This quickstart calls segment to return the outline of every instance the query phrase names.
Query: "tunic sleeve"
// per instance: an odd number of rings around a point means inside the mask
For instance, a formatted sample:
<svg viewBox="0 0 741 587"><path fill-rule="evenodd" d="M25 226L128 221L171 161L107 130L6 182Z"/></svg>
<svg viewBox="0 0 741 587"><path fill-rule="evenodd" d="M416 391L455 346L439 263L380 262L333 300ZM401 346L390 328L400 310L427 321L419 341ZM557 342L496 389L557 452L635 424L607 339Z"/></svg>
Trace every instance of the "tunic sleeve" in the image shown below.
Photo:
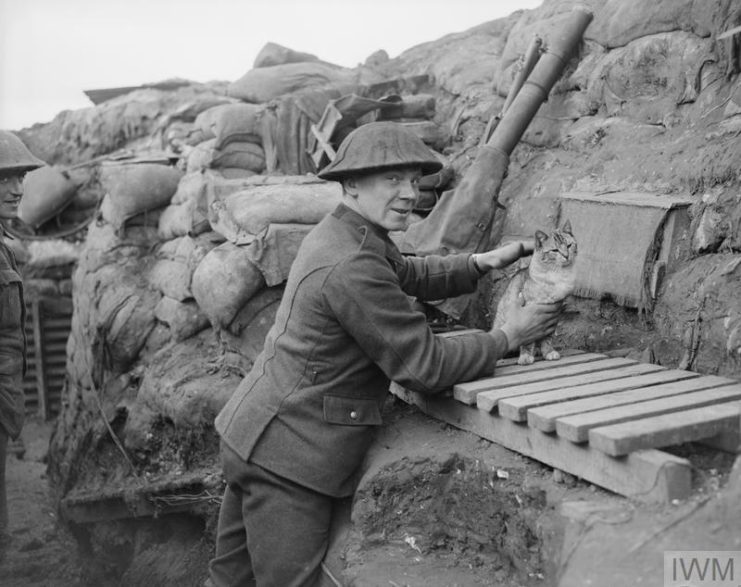
<svg viewBox="0 0 741 587"><path fill-rule="evenodd" d="M507 352L507 337L501 332L490 333L480 332L451 337L442 337L434 334L427 324L424 314L414 309L405 291L401 288L397 274L386 260L364 250L335 267L325 284L324 292L325 300L342 326L388 378L416 391L433 393L450 388L453 384L493 374L496 361Z"/></svg>
<svg viewBox="0 0 741 587"><path fill-rule="evenodd" d="M20 433L24 417L24 396L22 388L22 379L24 368L25 340L23 325L23 306L21 280L16 271L4 267L0 272L0 423L11 438L15 439Z"/></svg>

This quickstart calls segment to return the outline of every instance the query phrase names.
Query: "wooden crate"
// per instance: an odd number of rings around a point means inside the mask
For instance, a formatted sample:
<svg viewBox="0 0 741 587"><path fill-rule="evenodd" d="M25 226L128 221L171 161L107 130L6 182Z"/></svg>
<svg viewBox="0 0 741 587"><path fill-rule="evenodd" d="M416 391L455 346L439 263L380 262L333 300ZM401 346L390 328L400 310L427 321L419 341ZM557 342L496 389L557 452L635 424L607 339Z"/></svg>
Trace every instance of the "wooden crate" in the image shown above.
<svg viewBox="0 0 741 587"><path fill-rule="evenodd" d="M26 300L26 313L27 369L23 382L26 410L28 414L37 414L45 419L49 419L59 413L62 393L66 377L66 346L70 331L73 306L71 298L34 297Z"/></svg>
<svg viewBox="0 0 741 587"><path fill-rule="evenodd" d="M420 407L425 413L617 493L644 501L665 501L687 498L692 490L690 462L659 449L691 441L703 441L723 450L737 453L741 444L741 381L642 363L624 358L612 358L602 354L569 351L558 361L540 361L528 366L520 366L512 359L500 361L493 377L456 385L447 395L431 397L413 392L392 383L392 392L401 398Z"/></svg>

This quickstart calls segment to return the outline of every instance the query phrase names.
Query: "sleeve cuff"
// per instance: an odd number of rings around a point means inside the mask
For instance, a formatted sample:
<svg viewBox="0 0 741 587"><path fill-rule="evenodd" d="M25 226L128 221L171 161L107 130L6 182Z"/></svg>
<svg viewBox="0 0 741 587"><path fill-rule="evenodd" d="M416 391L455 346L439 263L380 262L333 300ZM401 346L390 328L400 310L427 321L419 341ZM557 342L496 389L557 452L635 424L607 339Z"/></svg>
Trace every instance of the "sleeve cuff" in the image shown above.
<svg viewBox="0 0 741 587"><path fill-rule="evenodd" d="M473 269L477 276L480 277L484 276L486 273L480 266L476 260L475 254L471 254L469 257L469 264Z"/></svg>

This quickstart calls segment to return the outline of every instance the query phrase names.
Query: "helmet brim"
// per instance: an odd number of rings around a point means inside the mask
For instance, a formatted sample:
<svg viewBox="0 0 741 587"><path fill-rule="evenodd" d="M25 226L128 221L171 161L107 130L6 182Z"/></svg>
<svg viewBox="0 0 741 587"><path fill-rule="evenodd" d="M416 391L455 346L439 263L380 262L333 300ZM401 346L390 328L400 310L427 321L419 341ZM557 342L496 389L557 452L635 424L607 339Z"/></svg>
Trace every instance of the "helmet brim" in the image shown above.
<svg viewBox="0 0 741 587"><path fill-rule="evenodd" d="M381 172L385 170L419 167L423 176L430 175L436 173L442 169L443 165L440 161L434 160L429 160L418 163L412 162L399 165L358 167L351 169L340 169L334 170L327 167L316 175L321 179L328 181L341 181L350 177L357 177Z"/></svg>

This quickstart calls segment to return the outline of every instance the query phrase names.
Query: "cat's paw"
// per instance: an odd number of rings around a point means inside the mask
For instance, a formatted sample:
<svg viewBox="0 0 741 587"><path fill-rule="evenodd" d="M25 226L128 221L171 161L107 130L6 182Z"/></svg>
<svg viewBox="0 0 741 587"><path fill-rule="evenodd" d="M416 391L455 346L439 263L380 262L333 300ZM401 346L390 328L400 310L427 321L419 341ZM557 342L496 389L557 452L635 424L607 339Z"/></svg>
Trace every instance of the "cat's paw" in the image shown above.
<svg viewBox="0 0 741 587"><path fill-rule="evenodd" d="M518 359L517 363L519 364L517 365L529 365L534 363L535 359L534 355L530 354L521 354Z"/></svg>
<svg viewBox="0 0 741 587"><path fill-rule="evenodd" d="M562 357L561 356L559 352L555 350L551 350L544 355L544 359L548 361L553 361L558 360Z"/></svg>

